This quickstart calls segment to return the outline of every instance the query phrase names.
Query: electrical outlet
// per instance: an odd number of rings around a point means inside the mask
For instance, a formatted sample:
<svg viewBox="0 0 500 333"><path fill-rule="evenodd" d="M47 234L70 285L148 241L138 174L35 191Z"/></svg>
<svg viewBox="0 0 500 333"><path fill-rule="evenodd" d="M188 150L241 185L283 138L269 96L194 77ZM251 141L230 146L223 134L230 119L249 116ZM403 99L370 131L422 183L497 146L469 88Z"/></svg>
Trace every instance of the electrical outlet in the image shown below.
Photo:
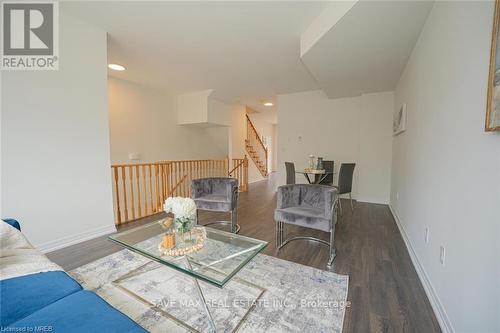
<svg viewBox="0 0 500 333"><path fill-rule="evenodd" d="M430 231L428 227L425 230L425 243L427 244L429 243Z"/></svg>
<svg viewBox="0 0 500 333"><path fill-rule="evenodd" d="M446 250L444 246L441 246L440 249L440 262L444 267L445 263Z"/></svg>
<svg viewBox="0 0 500 333"><path fill-rule="evenodd" d="M138 153L129 153L129 160L133 161L137 161L140 160L140 154Z"/></svg>

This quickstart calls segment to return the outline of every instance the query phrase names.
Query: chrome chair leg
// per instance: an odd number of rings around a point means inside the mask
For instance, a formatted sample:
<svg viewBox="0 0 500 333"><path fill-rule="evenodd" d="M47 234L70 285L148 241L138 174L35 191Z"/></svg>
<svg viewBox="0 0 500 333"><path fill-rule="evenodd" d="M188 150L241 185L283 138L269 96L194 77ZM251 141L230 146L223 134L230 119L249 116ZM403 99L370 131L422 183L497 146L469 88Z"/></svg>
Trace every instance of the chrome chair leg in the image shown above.
<svg viewBox="0 0 500 333"><path fill-rule="evenodd" d="M284 222L280 222L280 247L283 243L284 237L284 224L285 226Z"/></svg>
<svg viewBox="0 0 500 333"><path fill-rule="evenodd" d="M329 260L327 264L327 267L330 268L333 264L333 262L336 256L336 249L334 245L334 240L335 226L334 224L330 231L329 253Z"/></svg>
<svg viewBox="0 0 500 333"><path fill-rule="evenodd" d="M276 221L275 224L275 234L276 248L278 248L280 244L279 243L279 221Z"/></svg>
<svg viewBox="0 0 500 333"><path fill-rule="evenodd" d="M237 222L237 209L232 209L234 210L230 211L231 219L230 221L216 221L203 224L199 224L198 213L199 209L197 209L197 225L204 226L208 226L217 224L224 225L228 225L230 228L231 233L239 233L240 229L240 225Z"/></svg>
<svg viewBox="0 0 500 333"><path fill-rule="evenodd" d="M352 197L351 193L349 193L350 203L352 212L353 210L354 212L354 209Z"/></svg>
<svg viewBox="0 0 500 333"><path fill-rule="evenodd" d="M275 228L276 236L276 256L281 249L291 242L297 240L302 240L313 241L321 243L329 247L329 259L327 263L327 268L331 268L331 267L336 256L336 249L334 245L334 232L335 224L330 231L330 241L328 242L324 240L312 237L305 236L301 236L293 237L284 240L284 228L285 222L276 221L276 230Z"/></svg>
<svg viewBox="0 0 500 333"><path fill-rule="evenodd" d="M231 211L231 231L232 233L236 233L239 232L239 227L237 223L237 210L236 208Z"/></svg>
<svg viewBox="0 0 500 333"><path fill-rule="evenodd" d="M276 235L276 246L277 252L282 245L283 241L283 235L284 223L279 221L276 221L276 227L275 231Z"/></svg>

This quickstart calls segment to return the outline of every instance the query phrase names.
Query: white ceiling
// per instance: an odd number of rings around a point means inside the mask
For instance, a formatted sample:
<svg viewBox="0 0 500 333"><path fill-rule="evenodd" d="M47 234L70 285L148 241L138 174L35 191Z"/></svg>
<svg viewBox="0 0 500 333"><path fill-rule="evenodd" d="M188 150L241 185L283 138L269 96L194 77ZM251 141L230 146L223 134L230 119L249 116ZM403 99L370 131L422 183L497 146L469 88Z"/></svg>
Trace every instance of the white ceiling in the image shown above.
<svg viewBox="0 0 500 333"><path fill-rule="evenodd" d="M238 102L275 117L276 107L263 107L262 102L270 100L276 102L276 95L312 90L323 89L330 98L353 96L365 93L394 89L432 5L430 1L389 1L351 0L346 2L289 1L249 1L194 2L128 1L72 1L60 3L63 10L103 28L108 32L108 61L126 66L126 72L109 71L110 75L176 94L209 89L214 89L212 97L225 102ZM309 43L301 58L301 34L314 41Z"/></svg>
<svg viewBox="0 0 500 333"><path fill-rule="evenodd" d="M62 2L63 10L105 29L108 33L108 57L110 62L122 64L128 68L125 72L111 72L110 75L176 93L210 89L215 89L213 97L228 102L242 102L260 110L265 110L260 100L272 99L278 94L318 89L318 85L302 63L300 57L300 35L325 7L326 2L149 2L81 2Z"/></svg>
<svg viewBox="0 0 500 333"><path fill-rule="evenodd" d="M333 98L357 96L361 94L394 90L434 2L421 0L413 1L399 1L358 1L306 52L302 56L303 61L329 98Z"/></svg>

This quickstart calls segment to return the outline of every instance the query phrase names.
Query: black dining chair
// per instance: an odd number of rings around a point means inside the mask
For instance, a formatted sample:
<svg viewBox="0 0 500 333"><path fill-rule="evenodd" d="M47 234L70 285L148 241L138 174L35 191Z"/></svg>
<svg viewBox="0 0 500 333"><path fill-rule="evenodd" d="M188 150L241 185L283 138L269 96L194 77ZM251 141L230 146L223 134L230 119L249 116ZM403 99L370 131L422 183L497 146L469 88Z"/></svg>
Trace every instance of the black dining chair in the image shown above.
<svg viewBox="0 0 500 333"><path fill-rule="evenodd" d="M333 186L334 176L333 178L334 166L334 161L323 161L323 167L326 173L325 175L320 175L316 174L315 177L315 184L317 184ZM325 177L322 179L320 178Z"/></svg>
<svg viewBox="0 0 500 333"><path fill-rule="evenodd" d="M287 185L291 184L295 184L296 182L295 166L293 162L285 162L286 174L286 183Z"/></svg>
<svg viewBox="0 0 500 333"><path fill-rule="evenodd" d="M354 209L353 202L351 194L352 190L353 173L355 168L356 163L342 163L340 167L339 174L338 185L334 187L338 188L338 195L344 194L348 194L349 196L352 212ZM342 214L342 207L341 200L339 200L339 205L340 211Z"/></svg>

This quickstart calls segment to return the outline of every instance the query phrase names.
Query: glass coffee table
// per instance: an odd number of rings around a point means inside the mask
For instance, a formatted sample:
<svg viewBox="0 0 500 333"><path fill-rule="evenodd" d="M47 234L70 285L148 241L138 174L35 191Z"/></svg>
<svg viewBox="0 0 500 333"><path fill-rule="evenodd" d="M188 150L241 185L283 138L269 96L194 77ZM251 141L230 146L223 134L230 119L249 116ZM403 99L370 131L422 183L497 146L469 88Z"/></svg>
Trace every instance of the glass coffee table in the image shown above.
<svg viewBox="0 0 500 333"><path fill-rule="evenodd" d="M160 265L167 266L191 277L195 285L200 302L205 311L211 327L210 331L216 332L216 326L212 315L206 301L205 296L198 280L202 280L222 289L235 275L239 271L267 246L267 242L211 228L205 226L206 238L203 247L196 252L180 256L168 256L161 253L158 246L167 230L163 225L163 219L133 229L117 233L109 236L110 240L115 242L134 252L144 256L159 264L151 266L149 262L113 282L120 287L120 282L147 271L149 266L154 270ZM256 301L263 295L265 289L242 279L234 277L241 283L258 290ZM254 306L251 306L241 320L242 322ZM194 329L181 321L189 330ZM241 321L236 328L241 324Z"/></svg>

